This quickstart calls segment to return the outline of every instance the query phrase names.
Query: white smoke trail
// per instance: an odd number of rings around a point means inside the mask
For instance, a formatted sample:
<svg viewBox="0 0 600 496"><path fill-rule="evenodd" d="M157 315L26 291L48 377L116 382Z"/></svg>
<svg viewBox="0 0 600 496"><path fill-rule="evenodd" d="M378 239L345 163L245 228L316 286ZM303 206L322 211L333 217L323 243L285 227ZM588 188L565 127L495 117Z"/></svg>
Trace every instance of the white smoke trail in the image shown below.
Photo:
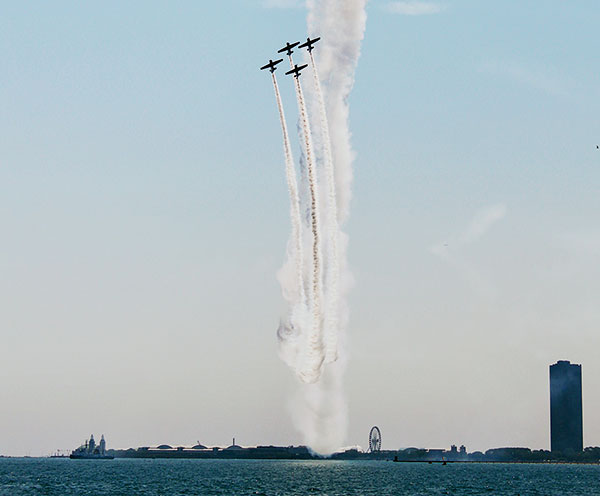
<svg viewBox="0 0 600 496"><path fill-rule="evenodd" d="M308 304L312 319L306 337L306 348L299 373L300 378L307 383L315 383L319 378L324 357L321 332L321 259L318 185L313 160L313 152L310 127L302 88L298 77L294 77L301 121L303 129L309 190L311 206L310 214L312 235L312 270L310 276L308 298Z"/></svg>
<svg viewBox="0 0 600 496"><path fill-rule="evenodd" d="M291 237L288 247L288 256L286 262L280 271L279 276L285 297L291 305L287 323L282 322L278 330L280 357L289 365L295 369L299 366L297 362L301 344L300 334L302 329L305 325L307 309L303 272L303 245L301 233L302 225L300 211L300 205L296 175L287 126L281 97L275 73L271 73L282 130L287 182L290 201L290 213L292 228ZM295 273L292 277L293 282L287 283L289 262L293 264Z"/></svg>
<svg viewBox="0 0 600 496"><path fill-rule="evenodd" d="M280 93L275 73L273 72L272 77L282 129L286 171L286 176L290 201L290 214L292 226L292 237L291 241L293 252L293 258L296 271L296 295L292 295L292 302L298 304L305 304L305 293L303 279L303 251L301 235L301 221L298 188L293 158L290 145L290 141Z"/></svg>
<svg viewBox="0 0 600 496"><path fill-rule="evenodd" d="M312 50L309 50L309 57L312 70L320 118L320 126L321 130L327 191L327 230L328 234L327 245L327 267L325 283L325 295L327 303L326 307L324 335L325 349L325 363L331 363L338 359L338 327L339 323L338 312L338 282L339 272L338 249L339 226L337 216L337 196L335 182L335 174L330 140L328 119L319 76Z"/></svg>

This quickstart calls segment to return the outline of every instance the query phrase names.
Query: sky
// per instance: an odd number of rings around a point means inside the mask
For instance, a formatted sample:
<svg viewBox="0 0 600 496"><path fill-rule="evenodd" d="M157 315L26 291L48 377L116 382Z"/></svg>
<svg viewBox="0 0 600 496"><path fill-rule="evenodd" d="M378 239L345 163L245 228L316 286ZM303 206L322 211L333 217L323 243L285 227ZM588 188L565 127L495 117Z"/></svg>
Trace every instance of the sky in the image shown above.
<svg viewBox="0 0 600 496"><path fill-rule="evenodd" d="M0 455L46 455L57 449L73 449L92 433L105 435L110 449L157 445L230 444L300 444L289 410L297 379L277 355L276 329L285 306L277 279L290 229L281 135L270 77L259 69L284 43L306 37L306 8L293 0L149 1L85 3L61 0L54 2L4 2L0 24ZM509 445L549 449L549 365L562 358L583 365L584 446L600 446L600 305L600 142L599 3L591 1L403 1L369 0L366 32L350 102L350 126L356 155L350 220L343 226L349 237L349 263L355 282L349 295L348 360L345 385L349 414L347 445L367 446L370 426L380 426L384 448L465 446L471 451ZM295 129L297 113L292 83L279 75L289 127Z"/></svg>

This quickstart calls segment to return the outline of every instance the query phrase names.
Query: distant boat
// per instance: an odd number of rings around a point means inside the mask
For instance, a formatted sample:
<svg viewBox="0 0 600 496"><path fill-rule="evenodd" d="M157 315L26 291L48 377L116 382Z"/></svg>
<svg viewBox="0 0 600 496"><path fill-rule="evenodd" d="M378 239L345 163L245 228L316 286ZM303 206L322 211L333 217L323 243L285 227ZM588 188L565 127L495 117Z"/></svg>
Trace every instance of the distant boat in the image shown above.
<svg viewBox="0 0 600 496"><path fill-rule="evenodd" d="M106 444L103 434L99 444L97 446L92 434L89 441L86 440L84 444L71 452L69 458L74 459L114 459L114 456L106 453Z"/></svg>
<svg viewBox="0 0 600 496"><path fill-rule="evenodd" d="M67 458L70 456L62 452L59 450L49 456L51 457L49 458Z"/></svg>

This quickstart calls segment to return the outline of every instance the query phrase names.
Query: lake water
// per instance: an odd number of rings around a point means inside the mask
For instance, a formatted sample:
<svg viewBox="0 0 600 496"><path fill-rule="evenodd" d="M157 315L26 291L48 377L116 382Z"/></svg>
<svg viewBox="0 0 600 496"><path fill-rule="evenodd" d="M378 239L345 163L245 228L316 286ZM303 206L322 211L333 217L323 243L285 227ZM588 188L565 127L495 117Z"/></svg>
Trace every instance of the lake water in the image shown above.
<svg viewBox="0 0 600 496"><path fill-rule="evenodd" d="M141 460L121 459L104 461L57 459L0 459L0 496L40 495L49 496L124 495L138 496L171 495L262 495L266 496L293 495L345 496L350 495L372 496L397 495L502 495L519 496L576 495L589 496L600 495L600 465L470 464L416 464L375 461L297 461L177 460Z"/></svg>

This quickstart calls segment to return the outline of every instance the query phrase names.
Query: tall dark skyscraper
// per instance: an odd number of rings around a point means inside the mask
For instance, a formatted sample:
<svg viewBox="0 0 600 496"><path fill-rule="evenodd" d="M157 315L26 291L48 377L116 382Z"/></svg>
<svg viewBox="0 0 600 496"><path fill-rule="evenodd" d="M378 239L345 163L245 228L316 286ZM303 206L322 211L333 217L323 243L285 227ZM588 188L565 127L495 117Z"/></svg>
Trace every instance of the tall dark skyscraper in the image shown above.
<svg viewBox="0 0 600 496"><path fill-rule="evenodd" d="M572 364L568 361L560 361L550 366L550 412L551 434L551 451L564 453L571 451L579 452L583 450L582 392L581 365Z"/></svg>

